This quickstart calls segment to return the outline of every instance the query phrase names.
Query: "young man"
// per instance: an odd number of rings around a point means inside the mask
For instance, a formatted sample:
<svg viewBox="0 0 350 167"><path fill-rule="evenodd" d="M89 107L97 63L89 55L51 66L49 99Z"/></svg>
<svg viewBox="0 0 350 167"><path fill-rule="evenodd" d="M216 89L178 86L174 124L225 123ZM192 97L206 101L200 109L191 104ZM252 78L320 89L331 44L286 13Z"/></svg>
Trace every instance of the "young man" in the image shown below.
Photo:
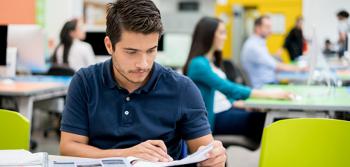
<svg viewBox="0 0 350 167"><path fill-rule="evenodd" d="M277 82L275 75L275 71L282 71L297 72L305 70L300 68L296 66L283 63L276 61L270 54L267 47L266 42L266 38L271 34L271 30L272 24L270 18L267 16L261 16L255 20L254 25L254 34L250 37L247 40L244 44L241 55L241 63L244 69L247 73L250 80L252 84L253 88L261 88L264 84L273 83Z"/></svg>
<svg viewBox="0 0 350 167"><path fill-rule="evenodd" d="M62 155L99 158L104 157L133 156L152 161L168 161L181 158L181 151L184 146L182 141L186 140L191 153L195 151L200 147L214 142L214 148L208 155L208 160L201 162L201 166L224 166L226 159L225 150L220 141L214 141L210 131L204 104L198 90L191 80L153 62L157 53L158 40L163 30L160 12L151 0L119 0L110 5L107 14L107 23L106 36L104 41L107 49L112 58L103 63L79 70L71 81L61 125L61 138L60 149Z"/></svg>

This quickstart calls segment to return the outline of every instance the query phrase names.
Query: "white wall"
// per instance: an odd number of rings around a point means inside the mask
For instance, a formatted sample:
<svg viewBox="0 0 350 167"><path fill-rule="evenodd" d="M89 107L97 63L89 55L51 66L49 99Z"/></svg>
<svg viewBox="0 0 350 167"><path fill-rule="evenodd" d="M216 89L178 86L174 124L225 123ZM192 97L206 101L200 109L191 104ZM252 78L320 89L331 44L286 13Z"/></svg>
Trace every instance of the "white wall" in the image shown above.
<svg viewBox="0 0 350 167"><path fill-rule="evenodd" d="M164 26L166 32L177 33L192 33L193 30L195 25L202 16L213 16L214 14L215 1L213 0L154 0L155 4L157 5L160 10L162 17L162 19ZM185 2L188 1L196 1L200 3L198 12L182 12L178 11L178 3L181 2Z"/></svg>
<svg viewBox="0 0 350 167"><path fill-rule="evenodd" d="M49 38L51 38L55 39L56 43L58 42L59 34L61 29L63 25L66 21L75 17L81 17L83 14L83 0L47 0L46 2L45 15L45 28Z"/></svg>
<svg viewBox="0 0 350 167"><path fill-rule="evenodd" d="M306 37L312 37L313 27L315 27L318 40L320 46L323 46L325 39L329 38L332 42L336 42L338 38L337 24L337 20L336 15L339 10L344 9L350 12L350 0L303 0L303 15L305 19L305 28L304 30Z"/></svg>

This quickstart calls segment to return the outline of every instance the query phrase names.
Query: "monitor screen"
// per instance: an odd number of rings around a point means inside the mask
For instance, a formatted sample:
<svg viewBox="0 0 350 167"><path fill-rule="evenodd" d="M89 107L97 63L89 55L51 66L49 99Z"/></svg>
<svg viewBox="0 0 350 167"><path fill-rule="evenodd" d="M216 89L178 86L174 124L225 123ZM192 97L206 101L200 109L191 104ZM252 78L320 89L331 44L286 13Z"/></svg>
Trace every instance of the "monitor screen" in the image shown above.
<svg viewBox="0 0 350 167"><path fill-rule="evenodd" d="M86 32L86 37L84 41L90 44L91 45L96 56L104 56L109 55L109 54L106 49L104 43L104 39L106 35L106 33L104 32Z"/></svg>
<svg viewBox="0 0 350 167"><path fill-rule="evenodd" d="M160 38L158 44L158 46L157 50L160 51L164 51L164 33Z"/></svg>
<svg viewBox="0 0 350 167"><path fill-rule="evenodd" d="M7 25L0 25L0 66L6 66L6 61L7 45Z"/></svg>

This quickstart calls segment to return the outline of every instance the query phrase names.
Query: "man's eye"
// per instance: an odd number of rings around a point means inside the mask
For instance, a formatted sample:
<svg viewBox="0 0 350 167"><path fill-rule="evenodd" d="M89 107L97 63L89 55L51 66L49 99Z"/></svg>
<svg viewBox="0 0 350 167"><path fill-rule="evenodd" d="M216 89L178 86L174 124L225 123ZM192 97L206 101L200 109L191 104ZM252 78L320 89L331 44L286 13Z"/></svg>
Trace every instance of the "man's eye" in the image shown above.
<svg viewBox="0 0 350 167"><path fill-rule="evenodd" d="M130 54L136 54L136 51L128 51L125 53Z"/></svg>
<svg viewBox="0 0 350 167"><path fill-rule="evenodd" d="M157 50L153 49L152 50L148 50L147 53L150 54L155 52Z"/></svg>

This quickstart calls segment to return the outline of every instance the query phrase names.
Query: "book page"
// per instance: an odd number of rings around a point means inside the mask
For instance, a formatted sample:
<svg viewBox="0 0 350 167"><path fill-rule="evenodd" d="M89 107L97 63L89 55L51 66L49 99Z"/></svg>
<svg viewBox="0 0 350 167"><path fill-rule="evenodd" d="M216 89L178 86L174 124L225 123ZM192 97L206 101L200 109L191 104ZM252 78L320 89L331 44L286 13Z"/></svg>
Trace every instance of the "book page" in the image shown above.
<svg viewBox="0 0 350 167"><path fill-rule="evenodd" d="M75 158L71 160L56 160L50 161L50 163L49 167L131 167L131 166L129 162L126 158L115 158L95 159L91 159L85 158L77 159L79 158Z"/></svg>

